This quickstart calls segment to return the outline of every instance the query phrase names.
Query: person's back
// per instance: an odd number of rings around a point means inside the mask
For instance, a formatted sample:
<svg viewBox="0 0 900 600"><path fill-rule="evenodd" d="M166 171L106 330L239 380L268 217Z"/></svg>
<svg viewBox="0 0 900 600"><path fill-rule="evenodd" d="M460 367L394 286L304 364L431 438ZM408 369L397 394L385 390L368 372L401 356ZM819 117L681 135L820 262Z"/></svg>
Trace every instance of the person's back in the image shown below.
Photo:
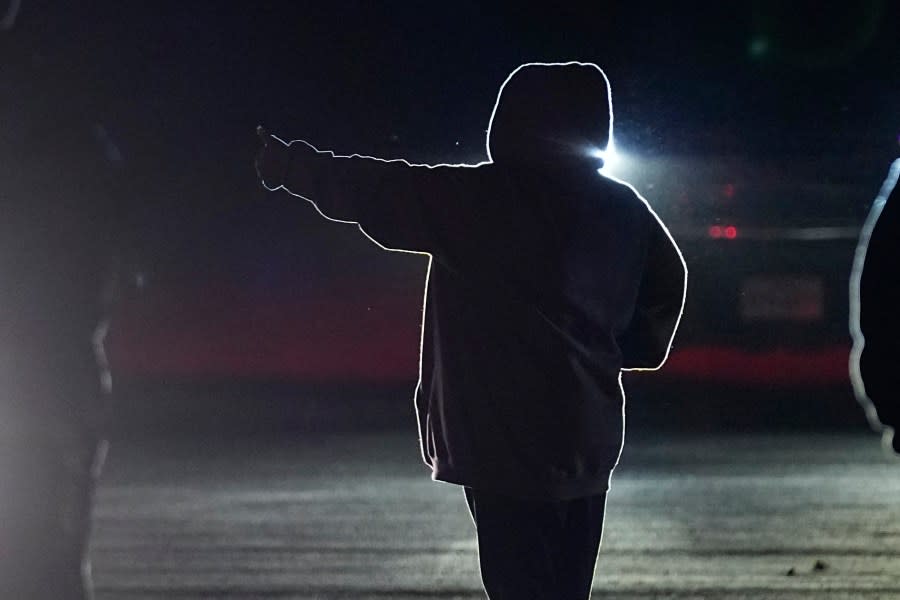
<svg viewBox="0 0 900 600"><path fill-rule="evenodd" d="M463 485L476 525L484 584L491 598L585 598L588 594L603 522L606 490L622 445L624 400L618 376L622 368L657 368L665 359L683 307L687 271L676 245L646 203L628 186L600 175L591 149L608 145L612 130L608 85L602 71L592 63L524 64L502 86L488 132L489 163L429 167L357 156L339 157L301 142L285 146L266 136L257 166L264 185L306 198L331 220L356 223L384 248L428 253L431 257L424 315L420 379L415 398L422 453L435 479Z"/></svg>
<svg viewBox="0 0 900 600"><path fill-rule="evenodd" d="M427 303L419 411L430 425L422 431L426 461L438 479L531 498L560 499L605 491L621 447L623 418L619 372L622 367L655 367L663 360L670 338L658 340L654 348L628 336L645 262L652 249L669 262L676 296L661 317L672 331L680 310L681 278L679 257L645 203L629 187L599 175L590 160L571 168L563 171L493 163L459 173L452 192L475 198L476 219L457 222L447 228L446 238L456 241L433 255ZM633 353L624 357L621 345Z"/></svg>

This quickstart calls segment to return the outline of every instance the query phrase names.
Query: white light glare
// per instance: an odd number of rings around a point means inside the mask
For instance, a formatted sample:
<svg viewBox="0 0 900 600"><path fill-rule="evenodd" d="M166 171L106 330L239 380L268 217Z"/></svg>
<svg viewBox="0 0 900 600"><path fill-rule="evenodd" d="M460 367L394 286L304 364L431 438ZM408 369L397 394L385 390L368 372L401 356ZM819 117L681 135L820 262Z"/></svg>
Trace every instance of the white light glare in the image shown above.
<svg viewBox="0 0 900 600"><path fill-rule="evenodd" d="M611 140L605 149L593 147L589 149L589 155L603 160L603 166L597 171L604 174L609 174L616 171L617 167L621 167L622 160L622 156L617 150L613 141Z"/></svg>

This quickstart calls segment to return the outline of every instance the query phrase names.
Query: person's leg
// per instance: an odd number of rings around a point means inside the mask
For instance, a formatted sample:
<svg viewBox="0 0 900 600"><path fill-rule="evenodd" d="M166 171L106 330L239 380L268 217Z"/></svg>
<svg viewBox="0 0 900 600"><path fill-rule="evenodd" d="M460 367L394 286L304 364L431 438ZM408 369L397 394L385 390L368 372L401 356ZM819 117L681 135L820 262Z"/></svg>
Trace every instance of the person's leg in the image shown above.
<svg viewBox="0 0 900 600"><path fill-rule="evenodd" d="M476 526L480 567L483 585L490 600L569 600L559 594L563 584L559 579L557 557L564 542L565 503L528 501L465 488L465 495Z"/></svg>
<svg viewBox="0 0 900 600"><path fill-rule="evenodd" d="M28 439L5 439L0 445L4 453L0 475L3 485L3 498L0 502L0 530L3 546L0 550L0 597L36 600L83 600L90 597L86 550L90 529L91 501L96 481L97 443L67 435L55 440L37 437L43 432L32 431Z"/></svg>
<svg viewBox="0 0 900 600"><path fill-rule="evenodd" d="M84 600L91 597L87 550L91 526L91 504L105 446L102 435L106 417L87 324L69 331L66 324L53 322L54 328L20 326L20 342L16 353L3 357L0 378L5 393L0 400L0 412L5 417L0 424L0 526L0 597L36 600Z"/></svg>
<svg viewBox="0 0 900 600"><path fill-rule="evenodd" d="M567 515L564 534L564 548L560 555L559 571L562 585L560 597L584 600L589 598L603 530L606 498L606 493L570 500L567 504Z"/></svg>
<svg viewBox="0 0 900 600"><path fill-rule="evenodd" d="M59 509L61 518L58 534L60 540L59 547L59 565L62 576L70 578L63 588L68 595L59 597L86 599L93 598L88 548L92 527L92 512L94 496L106 449L106 442L96 437L90 437L74 443L66 452L66 459L59 476Z"/></svg>
<svg viewBox="0 0 900 600"><path fill-rule="evenodd" d="M465 488L465 495L477 532L482 581L490 600L504 600L508 598L568 600L586 600L589 596L603 528L606 494L556 502L534 502Z"/></svg>

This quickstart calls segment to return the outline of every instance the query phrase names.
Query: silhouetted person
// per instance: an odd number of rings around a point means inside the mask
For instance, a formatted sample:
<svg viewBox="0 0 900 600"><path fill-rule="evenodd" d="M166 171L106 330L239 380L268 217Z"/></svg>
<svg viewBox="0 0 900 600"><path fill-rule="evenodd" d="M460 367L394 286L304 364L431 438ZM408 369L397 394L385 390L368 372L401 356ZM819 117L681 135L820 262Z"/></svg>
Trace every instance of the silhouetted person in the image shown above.
<svg viewBox="0 0 900 600"><path fill-rule="evenodd" d="M356 223L384 248L425 252L431 256L425 308L420 377L415 400L423 459L437 480L463 485L477 532L482 578L491 600L542 598L561 600L588 598L601 535L607 488L624 440L621 368L658 368L666 357L683 305L687 272L677 247L652 211L631 187L600 175L591 150L607 146L612 131L607 78L594 64L524 64L503 84L489 125L487 148L491 162L470 166L425 166L361 157L338 157L298 141L287 146L267 136L257 165L265 186L305 197L330 219Z"/></svg>
<svg viewBox="0 0 900 600"><path fill-rule="evenodd" d="M97 84L82 61L82 38L69 22L59 31L60 18L26 2L14 26L0 33L0 232L0 598L14 600L66 600L88 598L85 556L90 525L91 498L102 455L106 402L101 388L102 356L97 355L104 312L103 289L110 271L111 220L123 199L115 193L117 152L97 115L94 92Z"/></svg>
<svg viewBox="0 0 900 600"><path fill-rule="evenodd" d="M895 433L900 423L900 320L900 261L900 195L897 181L900 174L900 159L893 164L867 219L862 231L851 280L851 326L854 337L854 349L851 362L851 377L856 395L866 409L870 422L884 430L886 442L891 442L895 452L900 452L900 437Z"/></svg>

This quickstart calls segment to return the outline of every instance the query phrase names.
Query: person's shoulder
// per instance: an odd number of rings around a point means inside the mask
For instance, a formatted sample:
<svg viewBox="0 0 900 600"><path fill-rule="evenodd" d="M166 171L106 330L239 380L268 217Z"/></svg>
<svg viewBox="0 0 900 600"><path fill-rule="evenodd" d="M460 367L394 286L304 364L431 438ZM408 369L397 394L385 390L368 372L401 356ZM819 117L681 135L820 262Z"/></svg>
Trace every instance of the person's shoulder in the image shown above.
<svg viewBox="0 0 900 600"><path fill-rule="evenodd" d="M607 193L621 199L644 202L643 198L633 185L626 181L622 180L610 175L600 173L598 178L600 184Z"/></svg>
<svg viewBox="0 0 900 600"><path fill-rule="evenodd" d="M648 202L633 185L626 181L607 175L601 173L598 177L603 194L617 204L621 206L629 207L636 212L650 214L654 212Z"/></svg>

